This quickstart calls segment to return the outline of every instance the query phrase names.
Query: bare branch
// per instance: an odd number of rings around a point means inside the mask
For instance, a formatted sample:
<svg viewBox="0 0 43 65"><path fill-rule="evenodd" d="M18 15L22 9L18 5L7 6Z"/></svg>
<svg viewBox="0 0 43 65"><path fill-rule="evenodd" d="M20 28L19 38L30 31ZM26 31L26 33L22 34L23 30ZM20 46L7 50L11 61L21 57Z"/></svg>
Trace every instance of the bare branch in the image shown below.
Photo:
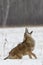
<svg viewBox="0 0 43 65"><path fill-rule="evenodd" d="M4 10L4 3L2 3L3 11L5 11L3 12L3 23L2 24L3 26L6 26L7 18L8 18L9 8L10 7L10 1L9 0L6 0L7 1L6 9ZM5 12L5 13L4 13Z"/></svg>

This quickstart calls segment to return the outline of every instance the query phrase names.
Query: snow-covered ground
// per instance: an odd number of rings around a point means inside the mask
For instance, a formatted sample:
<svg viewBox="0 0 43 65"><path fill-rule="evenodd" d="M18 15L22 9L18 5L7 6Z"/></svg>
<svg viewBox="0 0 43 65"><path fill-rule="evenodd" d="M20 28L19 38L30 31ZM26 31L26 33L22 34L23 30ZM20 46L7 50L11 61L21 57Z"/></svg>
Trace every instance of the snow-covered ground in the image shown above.
<svg viewBox="0 0 43 65"><path fill-rule="evenodd" d="M30 58L26 55L27 56L23 56L22 60L13 60L7 59L9 60L3 60L5 56L6 57L7 56L10 50L18 44L23 41L23 36L25 31L25 27L18 27L14 28L0 28L0 65L7 65L5 64L10 65L15 65L20 64L18 65L23 64L24 65L25 64L34 65L39 64L37 65L42 65L43 63L43 27L27 27L29 32L32 31L33 31L32 37L34 38L35 42L35 48L33 52L36 54L37 58L36 60L34 59L28 59ZM5 37L7 40L8 41L5 41Z"/></svg>

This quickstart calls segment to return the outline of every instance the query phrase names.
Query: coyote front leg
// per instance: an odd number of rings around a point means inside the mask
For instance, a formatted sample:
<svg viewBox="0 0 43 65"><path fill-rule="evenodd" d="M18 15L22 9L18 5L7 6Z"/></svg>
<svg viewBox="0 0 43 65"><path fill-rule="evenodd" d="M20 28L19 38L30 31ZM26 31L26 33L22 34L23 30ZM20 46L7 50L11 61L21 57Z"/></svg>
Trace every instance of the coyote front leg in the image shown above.
<svg viewBox="0 0 43 65"><path fill-rule="evenodd" d="M28 52L27 55L28 55L31 60L32 58L32 56L30 52Z"/></svg>
<svg viewBox="0 0 43 65"><path fill-rule="evenodd" d="M35 54L31 52L31 53L35 58L36 60L37 58Z"/></svg>
<svg viewBox="0 0 43 65"><path fill-rule="evenodd" d="M31 55L35 57L35 59L37 59L36 55L33 53L31 52L33 51L29 52L30 54Z"/></svg>
<svg viewBox="0 0 43 65"><path fill-rule="evenodd" d="M33 55L35 58L36 59L37 59L36 55L34 53L30 52L28 52L29 57L31 60Z"/></svg>
<svg viewBox="0 0 43 65"><path fill-rule="evenodd" d="M29 53L29 58L32 59L31 53L30 55Z"/></svg>

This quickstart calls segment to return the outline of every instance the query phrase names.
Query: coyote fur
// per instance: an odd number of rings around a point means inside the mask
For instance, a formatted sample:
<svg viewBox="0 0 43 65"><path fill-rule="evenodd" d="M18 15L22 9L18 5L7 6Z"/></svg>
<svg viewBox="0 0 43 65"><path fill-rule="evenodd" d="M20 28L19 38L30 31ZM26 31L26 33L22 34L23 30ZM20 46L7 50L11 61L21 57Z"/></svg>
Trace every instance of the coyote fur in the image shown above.
<svg viewBox="0 0 43 65"><path fill-rule="evenodd" d="M8 57L4 58L4 60L9 59L23 59L21 58L25 55L29 55L29 58L32 59L32 55L35 59L37 58L36 55L31 51L33 51L35 46L35 42L31 35L33 31L32 30L29 34L27 27L25 30L24 37L24 38L23 42L20 43L14 48L10 51Z"/></svg>

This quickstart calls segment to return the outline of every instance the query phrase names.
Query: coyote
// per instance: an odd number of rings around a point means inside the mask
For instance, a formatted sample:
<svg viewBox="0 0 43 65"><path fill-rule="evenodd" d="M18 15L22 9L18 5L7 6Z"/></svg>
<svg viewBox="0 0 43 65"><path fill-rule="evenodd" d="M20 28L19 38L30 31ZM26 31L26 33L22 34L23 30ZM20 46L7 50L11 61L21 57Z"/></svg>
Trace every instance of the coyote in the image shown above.
<svg viewBox="0 0 43 65"><path fill-rule="evenodd" d="M25 55L29 55L29 58L32 59L32 55L35 59L37 58L36 55L31 51L33 51L35 46L35 42L31 35L33 31L32 30L29 34L27 27L25 30L24 37L24 38L23 42L20 43L14 48L10 51L8 57L4 58L4 60L9 59L23 59L21 58Z"/></svg>

